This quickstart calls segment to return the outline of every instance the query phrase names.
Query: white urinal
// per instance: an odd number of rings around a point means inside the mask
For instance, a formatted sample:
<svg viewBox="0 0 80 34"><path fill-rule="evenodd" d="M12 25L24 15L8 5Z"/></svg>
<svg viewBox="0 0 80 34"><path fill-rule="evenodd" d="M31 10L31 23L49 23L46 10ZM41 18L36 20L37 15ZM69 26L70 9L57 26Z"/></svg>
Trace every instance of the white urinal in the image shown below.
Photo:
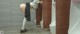
<svg viewBox="0 0 80 34"><path fill-rule="evenodd" d="M40 23L42 30L43 28L43 18Z"/></svg>
<svg viewBox="0 0 80 34"><path fill-rule="evenodd" d="M50 26L49 24L50 28L51 34L56 34L56 21L55 17L56 19L55 12L55 4L54 0L52 0L52 20Z"/></svg>

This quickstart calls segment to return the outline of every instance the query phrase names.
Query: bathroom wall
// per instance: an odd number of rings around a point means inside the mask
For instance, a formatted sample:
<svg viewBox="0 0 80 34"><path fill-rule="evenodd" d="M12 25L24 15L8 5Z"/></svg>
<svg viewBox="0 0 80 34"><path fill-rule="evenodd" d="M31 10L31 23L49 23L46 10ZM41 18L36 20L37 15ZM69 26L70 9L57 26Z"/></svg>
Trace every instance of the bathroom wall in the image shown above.
<svg viewBox="0 0 80 34"><path fill-rule="evenodd" d="M30 0L0 0L0 27L7 27L18 26L22 26L23 15L20 10L19 5L25 1L28 2L32 1Z"/></svg>
<svg viewBox="0 0 80 34"><path fill-rule="evenodd" d="M80 34L80 9L79 6L80 8L80 3L77 2L76 4L75 1L72 0L71 3L70 16L70 20L69 29L68 33L71 34ZM76 0L76 1L77 1L78 0ZM80 1L79 0L79 2L80 2Z"/></svg>
<svg viewBox="0 0 80 34"><path fill-rule="evenodd" d="M0 27L8 25L6 26L9 26L11 23L11 18L10 14L11 16L10 7L10 0L0 0Z"/></svg>

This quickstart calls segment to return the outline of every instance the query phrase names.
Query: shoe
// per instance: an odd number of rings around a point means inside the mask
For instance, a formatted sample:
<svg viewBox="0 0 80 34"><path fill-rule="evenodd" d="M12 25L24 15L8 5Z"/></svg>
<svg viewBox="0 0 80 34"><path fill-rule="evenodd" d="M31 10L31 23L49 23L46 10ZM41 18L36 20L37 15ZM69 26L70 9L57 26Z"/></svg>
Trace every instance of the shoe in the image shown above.
<svg viewBox="0 0 80 34"><path fill-rule="evenodd" d="M25 30L20 30L20 33L24 33L28 31L27 29L23 29Z"/></svg>

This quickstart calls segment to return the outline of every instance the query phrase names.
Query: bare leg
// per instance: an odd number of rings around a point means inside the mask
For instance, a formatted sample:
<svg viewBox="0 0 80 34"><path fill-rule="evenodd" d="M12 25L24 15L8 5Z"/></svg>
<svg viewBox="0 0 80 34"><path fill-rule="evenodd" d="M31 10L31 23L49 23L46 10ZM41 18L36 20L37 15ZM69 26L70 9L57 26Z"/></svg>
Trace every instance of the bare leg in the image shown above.
<svg viewBox="0 0 80 34"><path fill-rule="evenodd" d="M26 23L26 18L24 16L23 23L23 24L20 32L23 33L27 31L25 27ZM21 4L20 7L21 11L25 16L25 12L26 4Z"/></svg>

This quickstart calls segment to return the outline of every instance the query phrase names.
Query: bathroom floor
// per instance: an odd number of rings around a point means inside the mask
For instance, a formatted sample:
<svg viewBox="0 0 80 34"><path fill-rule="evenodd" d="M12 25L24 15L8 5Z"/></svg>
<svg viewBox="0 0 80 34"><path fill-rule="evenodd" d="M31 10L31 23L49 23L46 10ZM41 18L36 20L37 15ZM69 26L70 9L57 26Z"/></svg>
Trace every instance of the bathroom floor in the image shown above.
<svg viewBox="0 0 80 34"><path fill-rule="evenodd" d="M22 34L18 31L20 31L20 27L10 27L8 28L4 28L0 29L2 30L4 34ZM45 31L41 30L38 28L35 28L31 29L27 32L25 33L21 33L24 34L50 34L50 32L49 31Z"/></svg>
<svg viewBox="0 0 80 34"><path fill-rule="evenodd" d="M31 28L31 26L26 29L30 30L24 33L20 33L20 28L22 27L10 27L0 28L0 32L1 31L5 34L50 34L50 31L46 31L41 29L40 27L32 26Z"/></svg>

